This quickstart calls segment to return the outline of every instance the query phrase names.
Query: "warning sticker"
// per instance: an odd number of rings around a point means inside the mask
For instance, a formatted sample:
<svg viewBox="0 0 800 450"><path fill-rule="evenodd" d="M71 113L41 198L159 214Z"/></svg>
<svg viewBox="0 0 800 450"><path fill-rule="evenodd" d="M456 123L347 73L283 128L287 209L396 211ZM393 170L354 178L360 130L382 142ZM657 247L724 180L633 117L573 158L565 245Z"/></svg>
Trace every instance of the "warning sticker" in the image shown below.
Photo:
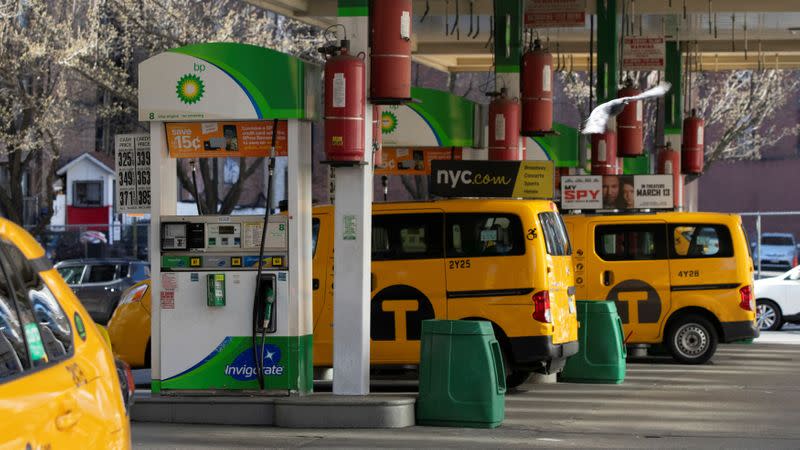
<svg viewBox="0 0 800 450"><path fill-rule="evenodd" d="M162 291L160 295L160 305L162 310L175 310L175 291Z"/></svg>

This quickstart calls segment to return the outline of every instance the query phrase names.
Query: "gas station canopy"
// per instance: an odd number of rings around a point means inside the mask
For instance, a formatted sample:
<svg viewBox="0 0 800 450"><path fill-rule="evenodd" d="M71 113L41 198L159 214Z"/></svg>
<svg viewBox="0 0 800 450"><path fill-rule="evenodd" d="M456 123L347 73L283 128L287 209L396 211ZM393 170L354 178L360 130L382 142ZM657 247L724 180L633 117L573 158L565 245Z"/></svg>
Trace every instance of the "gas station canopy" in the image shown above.
<svg viewBox="0 0 800 450"><path fill-rule="evenodd" d="M719 70L769 68L787 69L800 68L800 0L617 0L620 15L624 6L630 23L630 35L665 35L667 39L692 42L692 50L699 53L699 69L715 71ZM489 0L413 0L413 58L418 62L447 72L492 71L492 46L488 44L493 1ZM558 57L566 70L585 71L589 63L590 15L586 14L583 26L535 29L541 38L550 42L550 51ZM337 22L337 0L246 0L251 4L321 27L326 27ZM585 4L585 12L596 11L596 0L576 0L568 3ZM459 15L456 24L456 4ZM470 4L474 13L471 21Z"/></svg>

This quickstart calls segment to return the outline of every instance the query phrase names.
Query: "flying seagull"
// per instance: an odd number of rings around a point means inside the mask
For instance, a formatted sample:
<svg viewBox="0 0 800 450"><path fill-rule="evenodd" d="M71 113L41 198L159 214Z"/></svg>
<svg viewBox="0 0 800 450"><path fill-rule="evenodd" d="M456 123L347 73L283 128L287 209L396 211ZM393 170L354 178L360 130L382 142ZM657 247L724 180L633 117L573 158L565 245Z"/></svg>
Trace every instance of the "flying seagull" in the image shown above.
<svg viewBox="0 0 800 450"><path fill-rule="evenodd" d="M606 126L611 117L616 116L621 113L628 103L653 97L660 97L665 95L671 87L671 84L667 82L661 82L659 85L636 96L617 98L597 106L591 113L582 131L583 134L590 134L605 133Z"/></svg>

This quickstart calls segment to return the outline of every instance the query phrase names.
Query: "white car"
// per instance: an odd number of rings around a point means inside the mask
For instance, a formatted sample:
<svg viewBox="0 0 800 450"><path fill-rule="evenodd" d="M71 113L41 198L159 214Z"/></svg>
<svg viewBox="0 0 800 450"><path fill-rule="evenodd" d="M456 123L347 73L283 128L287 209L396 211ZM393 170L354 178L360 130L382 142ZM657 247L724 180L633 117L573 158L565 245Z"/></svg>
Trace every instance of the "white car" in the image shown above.
<svg viewBox="0 0 800 450"><path fill-rule="evenodd" d="M757 308L757 322L760 330L779 330L786 323L800 323L800 265L778 276L756 280L754 286Z"/></svg>

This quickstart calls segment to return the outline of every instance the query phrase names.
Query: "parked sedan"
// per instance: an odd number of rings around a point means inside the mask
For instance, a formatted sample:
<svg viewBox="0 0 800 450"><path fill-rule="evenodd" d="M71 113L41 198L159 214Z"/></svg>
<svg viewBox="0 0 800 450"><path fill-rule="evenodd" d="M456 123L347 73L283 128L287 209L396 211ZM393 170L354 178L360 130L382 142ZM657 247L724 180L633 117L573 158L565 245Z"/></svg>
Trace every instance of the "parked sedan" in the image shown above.
<svg viewBox="0 0 800 450"><path fill-rule="evenodd" d="M763 233L761 237L761 270L785 270L790 269L798 264L798 258L796 244L793 234L789 233ZM756 243L751 242L753 258L757 268L759 264Z"/></svg>
<svg viewBox="0 0 800 450"><path fill-rule="evenodd" d="M129 287L140 281L149 278L149 263L142 261L127 259L83 259L81 260L66 260L57 264L56 268L89 312L93 320L101 324L106 324L111 317L119 301L122 292Z"/></svg>
<svg viewBox="0 0 800 450"><path fill-rule="evenodd" d="M757 307L757 322L760 330L778 330L786 323L800 323L800 265L779 276L755 280L754 285Z"/></svg>

